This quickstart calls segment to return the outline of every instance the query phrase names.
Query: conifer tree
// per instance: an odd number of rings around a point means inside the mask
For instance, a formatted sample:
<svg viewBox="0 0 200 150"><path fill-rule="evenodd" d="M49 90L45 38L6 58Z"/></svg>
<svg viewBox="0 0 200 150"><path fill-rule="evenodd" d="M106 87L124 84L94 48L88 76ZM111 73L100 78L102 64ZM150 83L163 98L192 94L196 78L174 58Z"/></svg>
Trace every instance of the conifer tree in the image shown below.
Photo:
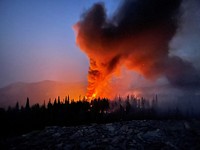
<svg viewBox="0 0 200 150"><path fill-rule="evenodd" d="M28 110L30 109L29 98L27 96L26 106L25 104L25 109Z"/></svg>

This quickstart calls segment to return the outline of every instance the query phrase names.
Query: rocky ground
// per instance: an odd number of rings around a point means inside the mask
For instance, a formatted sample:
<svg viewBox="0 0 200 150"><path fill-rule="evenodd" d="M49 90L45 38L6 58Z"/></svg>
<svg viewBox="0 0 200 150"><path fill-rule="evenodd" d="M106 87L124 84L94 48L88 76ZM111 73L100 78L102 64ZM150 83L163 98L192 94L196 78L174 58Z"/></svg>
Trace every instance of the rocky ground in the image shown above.
<svg viewBox="0 0 200 150"><path fill-rule="evenodd" d="M179 121L169 120L164 121L148 120L135 120L133 121L126 121L114 123L104 124L93 124L86 126L85 125L72 127L61 127L55 126L47 127L41 131L34 131L17 137L5 139L1 140L1 145L0 149L18 149L22 150L24 149L28 150L35 149L33 150L40 149L101 149L142 149L155 149L172 150L170 149L181 150L185 149L200 150L200 121L196 120L187 121L183 120Z"/></svg>

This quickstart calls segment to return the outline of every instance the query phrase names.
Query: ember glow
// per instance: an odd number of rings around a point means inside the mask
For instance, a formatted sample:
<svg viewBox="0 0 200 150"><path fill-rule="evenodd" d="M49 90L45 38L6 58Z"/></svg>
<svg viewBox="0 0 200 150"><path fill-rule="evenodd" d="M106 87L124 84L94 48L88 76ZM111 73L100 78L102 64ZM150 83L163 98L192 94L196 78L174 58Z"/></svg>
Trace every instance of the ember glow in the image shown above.
<svg viewBox="0 0 200 150"><path fill-rule="evenodd" d="M120 74L121 69L124 65L126 69L134 71L142 75L147 79L152 80L156 80L164 76L172 86L186 89L199 87L200 83L200 77L196 70L190 62L184 60L177 56L169 56L169 43L176 32L178 24L179 11L181 0L152 0L148 1L144 0L137 0L135 1L124 1L112 17L113 18L108 18L104 6L104 4L100 3L95 4L86 12L78 23L76 23L74 27L76 31L76 42L82 51L86 53L90 61L90 65L88 73L88 85L86 97L90 99L97 96L110 98L113 92L115 92L110 83L112 78Z"/></svg>

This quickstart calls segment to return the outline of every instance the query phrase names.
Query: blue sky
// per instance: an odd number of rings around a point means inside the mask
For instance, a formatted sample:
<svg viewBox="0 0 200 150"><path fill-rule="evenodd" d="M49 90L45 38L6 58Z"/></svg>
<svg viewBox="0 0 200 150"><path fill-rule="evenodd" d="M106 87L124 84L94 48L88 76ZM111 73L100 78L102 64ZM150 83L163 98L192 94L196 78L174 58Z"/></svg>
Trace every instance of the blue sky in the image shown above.
<svg viewBox="0 0 200 150"><path fill-rule="evenodd" d="M70 82L81 81L87 81L88 61L86 55L81 52L75 43L75 35L72 27L80 18L81 14L99 0L58 0L60 1L52 0L1 0L0 3L0 88L11 83L20 81L27 82L35 82L43 80L53 80ZM119 0L104 0L108 15L112 14L119 4Z"/></svg>
<svg viewBox="0 0 200 150"><path fill-rule="evenodd" d="M0 87L2 87L12 83L21 81L26 82L35 82L43 80L53 80L70 82L83 81L87 82L87 74L89 65L87 56L76 46L75 39L75 35L72 27L80 18L82 14L96 2L104 2L107 10L107 14L111 16L119 5L122 0L42 0L0 0ZM195 0L189 1L185 0L181 7L182 15L179 21L179 27L176 34L169 44L170 51L170 55L176 55L192 63L198 70L200 69L199 60L200 55L199 50L200 44L199 40L200 30L200 23L199 16L200 12L199 5L199 1Z"/></svg>

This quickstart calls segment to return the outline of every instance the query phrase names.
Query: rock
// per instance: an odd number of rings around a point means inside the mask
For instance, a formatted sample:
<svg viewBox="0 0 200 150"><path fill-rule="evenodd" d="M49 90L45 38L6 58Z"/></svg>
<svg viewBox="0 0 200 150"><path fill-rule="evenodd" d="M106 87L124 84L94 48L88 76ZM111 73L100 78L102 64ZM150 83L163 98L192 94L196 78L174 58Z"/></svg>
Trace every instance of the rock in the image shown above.
<svg viewBox="0 0 200 150"><path fill-rule="evenodd" d="M3 149L63 149L67 150L74 149L135 149L161 149L165 150L170 149L200 149L199 138L199 134L200 128L199 121L176 121L172 120L164 121L148 120L144 121L140 120L136 120L134 121L128 121L105 124L96 124L88 126L84 125L80 126L68 127L59 127L57 126L47 127L43 130L39 131L35 131L16 137L4 139L0 139L0 144Z"/></svg>
<svg viewBox="0 0 200 150"><path fill-rule="evenodd" d="M118 136L120 135L113 137L112 142L114 144L122 144L120 142L125 138L122 136Z"/></svg>
<svg viewBox="0 0 200 150"><path fill-rule="evenodd" d="M185 121L184 124L185 129L190 130L191 128L188 122Z"/></svg>
<svg viewBox="0 0 200 150"><path fill-rule="evenodd" d="M164 143L171 148L170 149L178 150L178 148L176 146L169 142Z"/></svg>
<svg viewBox="0 0 200 150"><path fill-rule="evenodd" d="M113 132L115 129L112 124L111 122L110 124L106 124L106 128L111 132Z"/></svg>
<svg viewBox="0 0 200 150"><path fill-rule="evenodd" d="M58 131L56 134L55 132L52 136L57 138L61 136L61 135Z"/></svg>
<svg viewBox="0 0 200 150"><path fill-rule="evenodd" d="M81 150L82 149L86 149L87 145L88 147L88 142L81 142L80 145Z"/></svg>
<svg viewBox="0 0 200 150"><path fill-rule="evenodd" d="M68 144L63 147L64 150L68 150L72 149L73 146L70 144Z"/></svg>
<svg viewBox="0 0 200 150"><path fill-rule="evenodd" d="M142 135L142 139L148 142L155 142L163 140L162 139L162 134L160 130L161 129L157 129L153 131L149 131Z"/></svg>
<svg viewBox="0 0 200 150"><path fill-rule="evenodd" d="M79 137L84 135L83 134L82 132L84 131L81 130L79 130L73 134L70 138L72 139L79 138Z"/></svg>
<svg viewBox="0 0 200 150"><path fill-rule="evenodd" d="M120 129L121 131L126 132L128 131L128 126L127 125L123 125Z"/></svg>
<svg viewBox="0 0 200 150"><path fill-rule="evenodd" d="M129 135L133 134L133 129L129 129L127 133Z"/></svg>
<svg viewBox="0 0 200 150"><path fill-rule="evenodd" d="M57 150L58 149L62 149L63 143L60 143L56 145Z"/></svg>
<svg viewBox="0 0 200 150"><path fill-rule="evenodd" d="M142 141L144 141L142 137L140 136L144 133L141 132L137 134L137 138Z"/></svg>

